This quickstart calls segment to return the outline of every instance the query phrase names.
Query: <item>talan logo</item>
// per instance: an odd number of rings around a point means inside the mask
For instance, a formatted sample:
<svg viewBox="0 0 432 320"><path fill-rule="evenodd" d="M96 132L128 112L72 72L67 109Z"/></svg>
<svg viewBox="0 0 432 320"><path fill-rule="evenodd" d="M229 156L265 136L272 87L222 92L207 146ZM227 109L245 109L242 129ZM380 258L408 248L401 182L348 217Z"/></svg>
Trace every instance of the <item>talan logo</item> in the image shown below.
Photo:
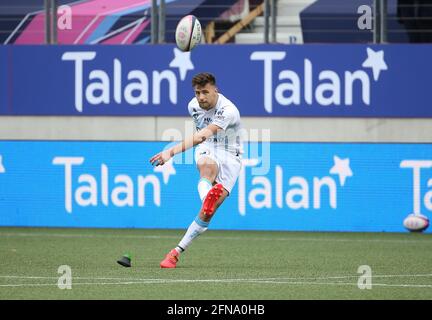
<svg viewBox="0 0 432 320"><path fill-rule="evenodd" d="M171 160L164 165L153 168L153 173L159 173L162 175L163 185L160 181L159 174L133 175L123 173L113 175L108 165L102 163L97 171L85 167L85 157L64 157L58 156L53 158L52 164L56 166L63 166L64 176L64 203L65 209L68 213L72 213L75 207L95 207L102 206L106 207L111 206L122 208L123 207L144 207L149 205L149 202L157 207L161 206L161 187L168 184L172 175L176 175L176 171Z"/></svg>
<svg viewBox="0 0 432 320"><path fill-rule="evenodd" d="M90 62L97 59L97 51L71 51L63 53L61 59L64 61L70 61L74 63L74 83L75 109L79 112L83 112L85 105L91 106L115 104L127 104L133 106L150 104L155 105L161 104L162 97L167 97L172 104L177 104L178 90L178 75L172 69L158 70L154 70L150 73L135 69L125 71L121 60L117 58L113 59L112 64L109 68L111 71L100 69L92 69ZM195 69L190 58L190 52L182 52L174 47L174 58L169 64L169 68L178 68L180 80L184 81L189 70ZM168 88L168 92L163 92L162 88Z"/></svg>
<svg viewBox="0 0 432 320"><path fill-rule="evenodd" d="M314 62L307 58L303 59L303 73L300 74L293 70L287 69L279 71L275 76L274 70L278 62L283 62L286 57L286 52L282 51L254 51L250 57L250 61L263 61L264 105L265 110L269 113L273 113L273 101L282 106L306 106L316 104L323 106L351 106L356 98L364 105L369 107L371 99L371 80L369 74L363 69L352 71L345 70L343 74L339 74L335 71L329 69L317 71L314 67ZM370 48L367 48L367 57L361 65L364 68L371 68L374 82L379 81L380 72L388 69L387 65L384 59L384 50L376 52ZM360 88L360 95L354 90L355 86ZM273 79L278 78L278 82L274 84Z"/></svg>

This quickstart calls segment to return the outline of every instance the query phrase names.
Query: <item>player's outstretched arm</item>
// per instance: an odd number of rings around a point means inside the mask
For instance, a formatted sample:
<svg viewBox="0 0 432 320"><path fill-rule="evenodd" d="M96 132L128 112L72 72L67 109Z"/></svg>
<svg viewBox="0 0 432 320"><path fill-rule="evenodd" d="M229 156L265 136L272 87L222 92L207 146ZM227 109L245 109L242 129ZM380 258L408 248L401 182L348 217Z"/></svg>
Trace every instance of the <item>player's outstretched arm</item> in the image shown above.
<svg viewBox="0 0 432 320"><path fill-rule="evenodd" d="M157 154L150 158L150 163L156 166L165 164L170 159L175 155L179 153L183 152L203 142L215 134L219 130L223 130L219 126L212 124L209 125L196 133L195 132L192 136L188 137L180 143L167 150L165 150Z"/></svg>

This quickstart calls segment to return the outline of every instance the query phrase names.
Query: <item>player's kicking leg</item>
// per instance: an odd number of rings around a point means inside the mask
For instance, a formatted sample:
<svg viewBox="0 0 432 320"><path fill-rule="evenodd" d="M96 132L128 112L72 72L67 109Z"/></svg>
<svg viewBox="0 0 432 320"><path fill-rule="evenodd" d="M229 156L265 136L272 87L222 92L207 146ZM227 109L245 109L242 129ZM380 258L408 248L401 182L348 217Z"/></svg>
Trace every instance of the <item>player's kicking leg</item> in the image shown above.
<svg viewBox="0 0 432 320"><path fill-rule="evenodd" d="M175 268L179 257L180 253L186 250L186 249L195 238L206 231L210 221L217 209L222 203L228 195L228 191L219 183L214 182L218 172L218 167L215 161L206 157L200 159L197 163L201 178L198 184L198 189L203 205L198 215L189 227L184 236L175 249L171 250L160 264L161 268Z"/></svg>

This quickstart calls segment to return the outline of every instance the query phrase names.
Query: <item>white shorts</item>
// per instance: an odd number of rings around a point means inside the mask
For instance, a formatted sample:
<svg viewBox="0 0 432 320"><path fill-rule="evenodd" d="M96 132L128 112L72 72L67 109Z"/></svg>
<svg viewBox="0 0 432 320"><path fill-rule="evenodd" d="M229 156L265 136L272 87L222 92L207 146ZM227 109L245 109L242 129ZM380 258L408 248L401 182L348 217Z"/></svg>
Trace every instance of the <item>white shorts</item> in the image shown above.
<svg viewBox="0 0 432 320"><path fill-rule="evenodd" d="M215 180L217 183L221 183L226 190L230 193L236 182L238 178L242 166L241 157L233 154L222 149L212 148L203 144L201 144L196 147L195 154L195 158L196 164L202 157L207 157L215 161L218 167L218 173Z"/></svg>

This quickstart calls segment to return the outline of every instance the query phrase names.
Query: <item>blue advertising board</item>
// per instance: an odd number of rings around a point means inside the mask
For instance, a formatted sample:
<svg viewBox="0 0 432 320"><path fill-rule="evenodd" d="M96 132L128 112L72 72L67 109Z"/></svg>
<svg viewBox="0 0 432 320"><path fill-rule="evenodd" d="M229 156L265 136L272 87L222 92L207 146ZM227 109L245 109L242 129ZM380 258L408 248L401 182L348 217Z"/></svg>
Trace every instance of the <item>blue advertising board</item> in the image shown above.
<svg viewBox="0 0 432 320"><path fill-rule="evenodd" d="M431 218L432 208L432 144L273 143L265 145L252 143L245 146L242 169L236 185L211 222L211 229L316 231L404 232L403 221L410 213L420 213ZM0 141L0 226L92 227L135 228L186 228L195 217L201 206L197 188L199 177L193 161L192 149L163 166L154 168L148 162L150 157L165 147L167 143L155 142L94 142Z"/></svg>
<svg viewBox="0 0 432 320"><path fill-rule="evenodd" d="M187 104L194 95L191 85L192 75L205 71L215 73L220 91L237 105L242 116L325 117L432 117L430 80L432 45L311 45L297 46L275 45L223 45L202 45L187 53L180 52L174 45L143 46L0 46L0 80L9 82L0 88L0 115L58 115L187 116ZM5 79L6 71L10 75Z"/></svg>

